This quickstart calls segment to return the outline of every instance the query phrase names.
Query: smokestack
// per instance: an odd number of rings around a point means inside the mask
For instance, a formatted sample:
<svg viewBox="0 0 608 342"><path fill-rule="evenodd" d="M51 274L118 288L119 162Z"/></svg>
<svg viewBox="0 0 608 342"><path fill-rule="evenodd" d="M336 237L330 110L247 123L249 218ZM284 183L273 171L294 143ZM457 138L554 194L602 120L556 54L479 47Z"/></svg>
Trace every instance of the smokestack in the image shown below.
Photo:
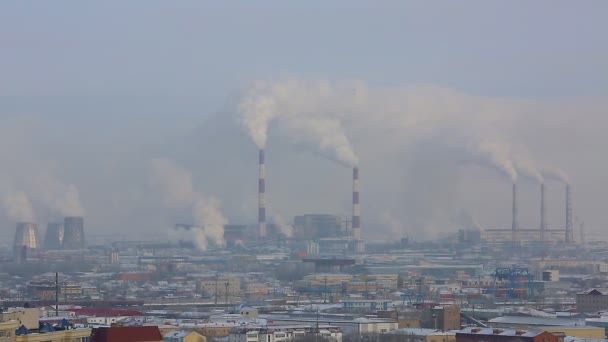
<svg viewBox="0 0 608 342"><path fill-rule="evenodd" d="M571 189L569 184L566 185L566 210L565 233L565 243L574 243L573 230L573 213L571 193Z"/></svg>
<svg viewBox="0 0 608 342"><path fill-rule="evenodd" d="M64 249L83 249L85 246L84 225L84 221L83 217L64 217L64 229L63 242L62 244Z"/></svg>
<svg viewBox="0 0 608 342"><path fill-rule="evenodd" d="M540 188L541 192L540 194L541 196L540 201L541 199L540 206L540 223L541 237L541 241L544 241L544 236L546 228L546 216L545 195L545 187L544 183L541 183L541 187Z"/></svg>
<svg viewBox="0 0 608 342"><path fill-rule="evenodd" d="M352 227L352 233L353 237L357 240L361 240L360 212L359 179L359 171L358 167L353 167L353 191L352 202L353 206Z"/></svg>
<svg viewBox="0 0 608 342"><path fill-rule="evenodd" d="M258 203L258 213L259 235L260 238L265 238L267 233L266 224L266 214L265 191L265 159L264 150L260 148L259 155L259 172Z"/></svg>
<svg viewBox="0 0 608 342"><path fill-rule="evenodd" d="M514 183L512 187L512 230L515 231L519 229L518 218L517 197L517 185Z"/></svg>
<svg viewBox="0 0 608 342"><path fill-rule="evenodd" d="M517 201L517 187L516 183L513 183L512 190L512 237L511 235L512 250L515 254L515 249L517 241L516 242L517 238L516 232L519 228L517 217L518 216Z"/></svg>

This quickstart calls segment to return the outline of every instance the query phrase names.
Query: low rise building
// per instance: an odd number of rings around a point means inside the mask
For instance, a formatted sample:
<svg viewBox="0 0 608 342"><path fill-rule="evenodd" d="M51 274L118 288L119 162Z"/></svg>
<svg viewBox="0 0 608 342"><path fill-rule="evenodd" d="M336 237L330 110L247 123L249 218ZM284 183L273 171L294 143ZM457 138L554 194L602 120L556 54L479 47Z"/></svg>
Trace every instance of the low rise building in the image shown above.
<svg viewBox="0 0 608 342"><path fill-rule="evenodd" d="M581 312L596 313L602 311L608 310L608 295L596 289L593 289L588 291L579 293L576 294L576 305L577 309Z"/></svg>
<svg viewBox="0 0 608 342"><path fill-rule="evenodd" d="M175 330L177 331L172 331L168 333L163 336L163 342L206 342L206 337L194 331Z"/></svg>
<svg viewBox="0 0 608 342"><path fill-rule="evenodd" d="M556 335L546 331L526 330L514 330L492 329L468 328L456 332L456 342L510 342L514 341L523 342L559 342L563 335Z"/></svg>
<svg viewBox="0 0 608 342"><path fill-rule="evenodd" d="M390 342L415 341L430 342L456 342L456 334L453 332L442 332L434 329L416 328L404 328L382 334L381 341Z"/></svg>
<svg viewBox="0 0 608 342"><path fill-rule="evenodd" d="M342 342L342 331L338 327L332 326L319 326L285 325L283 326L250 327L239 328L232 330L228 338L228 342L285 342L300 338L318 338L328 342Z"/></svg>

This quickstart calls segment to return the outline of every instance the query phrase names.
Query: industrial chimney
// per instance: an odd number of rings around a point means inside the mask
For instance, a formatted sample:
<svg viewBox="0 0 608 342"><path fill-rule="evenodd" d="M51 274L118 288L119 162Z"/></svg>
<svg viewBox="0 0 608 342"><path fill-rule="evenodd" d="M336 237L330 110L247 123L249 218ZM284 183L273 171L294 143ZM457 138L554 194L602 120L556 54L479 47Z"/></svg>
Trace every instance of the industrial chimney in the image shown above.
<svg viewBox="0 0 608 342"><path fill-rule="evenodd" d="M258 214L259 236L261 239L265 238L267 234L266 223L266 215L265 192L265 158L264 151L262 148L259 152L259 173L258 196Z"/></svg>
<svg viewBox="0 0 608 342"><path fill-rule="evenodd" d="M540 196L541 194L540 211L540 219L541 241L544 241L545 237L545 231L547 227L546 218L545 194L545 187L544 183L541 183L540 192L541 190Z"/></svg>
<svg viewBox="0 0 608 342"><path fill-rule="evenodd" d="M519 229L518 218L517 197L517 187L516 183L513 183L512 190L512 232L511 241L513 249L516 245L517 235L516 231Z"/></svg>
<svg viewBox="0 0 608 342"><path fill-rule="evenodd" d="M84 221L83 217L64 217L64 232L63 241L62 245L64 249L83 249L85 246Z"/></svg>
<svg viewBox="0 0 608 342"><path fill-rule="evenodd" d="M517 185L514 183L512 187L512 231L515 231L519 229L518 218L517 197Z"/></svg>
<svg viewBox="0 0 608 342"><path fill-rule="evenodd" d="M355 240L361 240L360 212L360 204L359 199L360 201L359 192L360 188L359 183L359 171L358 167L353 167L353 190L352 203L353 207L352 226L352 235Z"/></svg>
<svg viewBox="0 0 608 342"><path fill-rule="evenodd" d="M565 233L565 243L574 243L573 230L573 213L571 193L571 189L569 184L566 185L566 210Z"/></svg>

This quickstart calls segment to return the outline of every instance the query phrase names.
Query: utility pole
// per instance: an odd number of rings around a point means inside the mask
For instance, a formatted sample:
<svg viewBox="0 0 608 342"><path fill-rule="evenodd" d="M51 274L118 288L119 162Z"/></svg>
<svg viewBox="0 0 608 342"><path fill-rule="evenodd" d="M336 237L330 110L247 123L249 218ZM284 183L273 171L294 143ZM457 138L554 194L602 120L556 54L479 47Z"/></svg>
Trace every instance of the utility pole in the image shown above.
<svg viewBox="0 0 608 342"><path fill-rule="evenodd" d="M225 302L227 305L228 301L229 287L229 281L226 281L225 284Z"/></svg>
<svg viewBox="0 0 608 342"><path fill-rule="evenodd" d="M324 279L324 304L328 303L327 302L327 276L325 276Z"/></svg>
<svg viewBox="0 0 608 342"><path fill-rule="evenodd" d="M58 314L59 294L59 287L58 276L58 272L56 272L55 275L55 311L56 317L60 316Z"/></svg>
<svg viewBox="0 0 608 342"><path fill-rule="evenodd" d="M219 293L218 283L219 279L217 278L219 277L218 273L216 273L215 280L214 297L214 305L217 306L218 302L218 291Z"/></svg>

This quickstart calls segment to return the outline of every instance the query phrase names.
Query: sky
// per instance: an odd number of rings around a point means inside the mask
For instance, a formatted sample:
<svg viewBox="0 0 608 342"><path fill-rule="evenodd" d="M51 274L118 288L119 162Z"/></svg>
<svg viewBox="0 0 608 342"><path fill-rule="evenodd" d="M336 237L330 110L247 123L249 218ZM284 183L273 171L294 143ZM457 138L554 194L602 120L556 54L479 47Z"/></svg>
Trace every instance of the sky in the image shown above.
<svg viewBox="0 0 608 342"><path fill-rule="evenodd" d="M608 222L604 208L608 166L601 149L606 145L608 78L608 4L604 1L332 1L287 2L283 1L172 1L142 1L85 3L78 1L17 1L0 3L0 160L5 170L0 178L4 209L0 216L1 231L11 235L15 221L30 215L41 227L67 213L83 213L90 235L161 233L175 222L195 219L188 205L168 205L166 189L150 183L151 160L165 159L175 165L182 179L190 174L197 197L218 199L224 218L233 223L255 223L257 173L255 144L242 126L243 102L260 81L267 81L284 96L280 109L293 114L270 123L267 143L269 216L289 219L298 213L325 212L350 216L350 171L332 158L331 144L322 147L310 129L320 121L340 130L358 157L362 180L363 236L366 225L384 233L387 239L403 236L426 238L457 230L464 211L485 227L510 227L510 181L470 151L471 144L490 141L534 161L539 170L547 165L564 170L572 182L576 214L585 224L588 235L602 236ZM521 226L538 225L538 185L520 176ZM563 185L547 181L549 225L563 226ZM363 85L355 104L343 102L351 84ZM24 197L33 209L23 213ZM324 129L322 133L337 136L336 132Z"/></svg>

